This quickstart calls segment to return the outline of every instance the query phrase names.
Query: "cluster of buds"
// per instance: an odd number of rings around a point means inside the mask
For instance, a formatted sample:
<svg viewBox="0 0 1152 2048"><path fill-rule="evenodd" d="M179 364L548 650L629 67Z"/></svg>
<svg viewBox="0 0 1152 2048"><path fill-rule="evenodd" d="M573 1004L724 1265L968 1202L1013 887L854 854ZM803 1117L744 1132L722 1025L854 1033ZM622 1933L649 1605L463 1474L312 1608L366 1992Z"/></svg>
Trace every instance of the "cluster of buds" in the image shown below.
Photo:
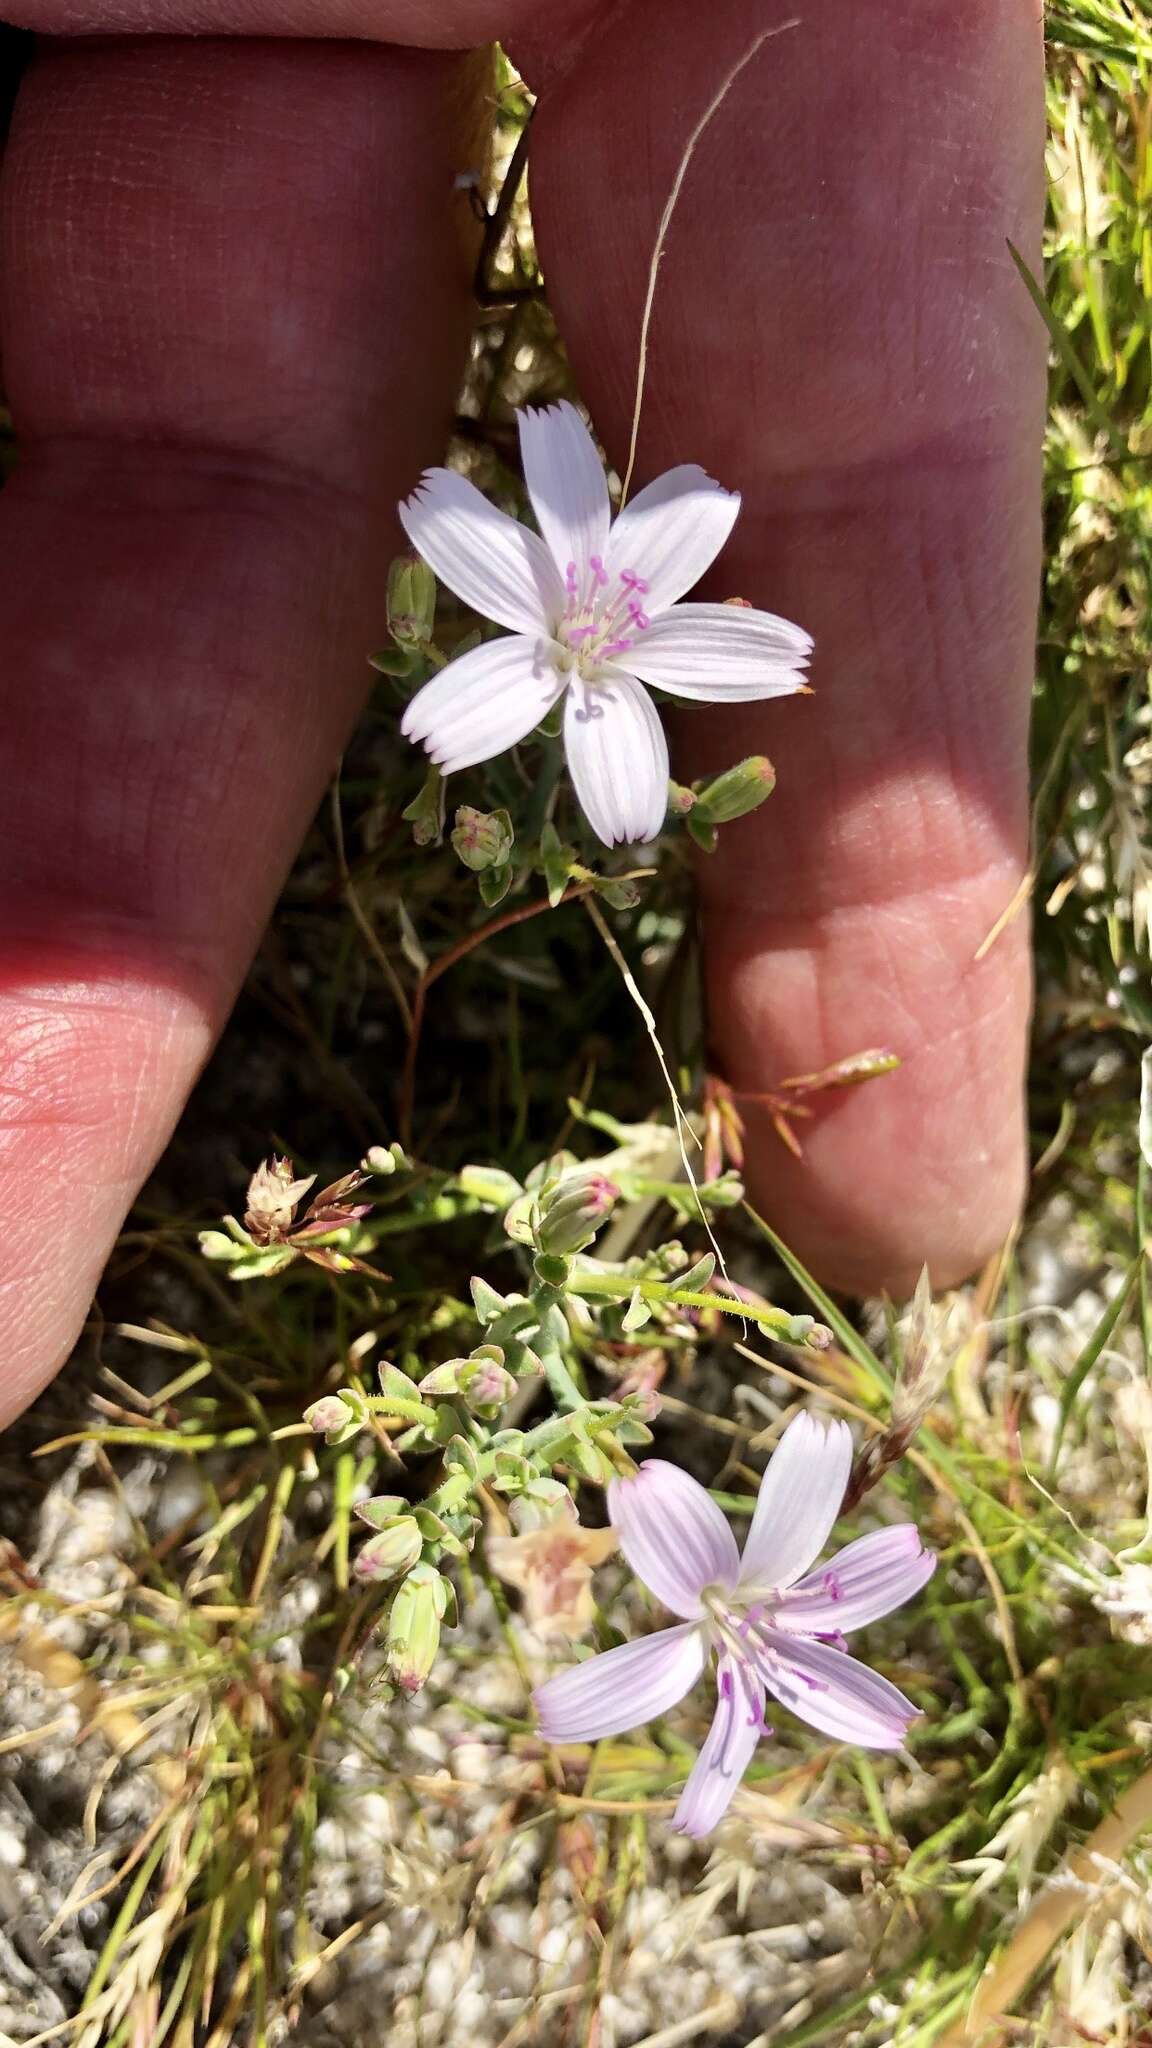
<svg viewBox="0 0 1152 2048"><path fill-rule="evenodd" d="M360 1384L359 1363L376 1339L368 1331L351 1347L349 1383L321 1396L305 1413L308 1426L336 1446L364 1433L387 1441L392 1455L439 1459L434 1489L415 1500L401 1494L374 1496L355 1509L367 1532L352 1569L360 1583L384 1590L388 1602L383 1619L387 1666L397 1687L414 1692L427 1678L452 1597L445 1570L470 1552L485 1518L491 1530L492 1563L522 1595L529 1624L546 1634L579 1635L590 1623L590 1572L607 1552L612 1537L580 1526L571 1495L579 1481L601 1487L632 1468L633 1453L651 1440L665 1358L693 1345L740 1294L740 1305L789 1343L813 1346L827 1335L808 1317L792 1318L715 1277L713 1253L694 1256L675 1239L614 1262L591 1254L598 1232L621 1200L688 1200L692 1191L665 1177L677 1164L672 1133L596 1118L616 1142L613 1151L584 1163L566 1151L540 1162L521 1183L499 1167L465 1167L442 1192L465 1213L477 1208L502 1216L507 1237L525 1253L525 1292L501 1292L477 1275L470 1285L480 1341L467 1353L424 1364L384 1362L377 1367L378 1393ZM278 1176L274 1188L262 1182L259 1229L266 1234L295 1230L296 1205L310 1186ZM521 1381L542 1379L548 1394L541 1420L521 1428L509 1407ZM584 1377L589 1360L597 1360L616 1380L616 1399L591 1399ZM739 1196L735 1175L720 1174L707 1190L716 1207Z"/></svg>
<svg viewBox="0 0 1152 2048"><path fill-rule="evenodd" d="M544 1370L542 1361L569 1331L561 1310L521 1296L502 1296L477 1278L472 1293L487 1338L471 1354L433 1367L418 1383L391 1362L378 1366L378 1395L352 1384L317 1399L304 1414L310 1428L336 1446L372 1429L388 1430L395 1450L442 1451L442 1475L434 1491L415 1503L399 1495L379 1495L358 1503L355 1512L370 1532L354 1563L354 1574L363 1584L395 1587L385 1622L386 1662L393 1681L405 1691L415 1691L429 1674L451 1593L440 1567L472 1550L483 1509L495 1497L526 1506L513 1517L524 1535L534 1526L533 1515L554 1516L566 1491L555 1478L557 1468L602 1485L616 1472L630 1467L627 1447L650 1442L651 1397L639 1393L622 1401L582 1401L566 1413L552 1414L531 1429L492 1427L520 1377ZM566 1586L575 1601L584 1546L560 1530ZM534 1545L534 1572L559 1567L556 1541Z"/></svg>
<svg viewBox="0 0 1152 2048"><path fill-rule="evenodd" d="M769 798L775 787L775 770L767 757L758 755L747 758L711 780L688 787L674 783L671 787L670 809L673 814L684 818L688 831L702 849L710 853L716 849L718 827L751 813Z"/></svg>
<svg viewBox="0 0 1152 2048"><path fill-rule="evenodd" d="M355 1513L373 1532L356 1557L353 1572L365 1586L399 1581L388 1608L384 1632L386 1663L391 1680L408 1695L420 1690L431 1671L440 1642L441 1623L454 1597L451 1586L432 1560L446 1551L458 1555L470 1546L475 1525L473 1516L437 1513L429 1504L410 1504L398 1496L380 1496L357 1503Z"/></svg>
<svg viewBox="0 0 1152 2048"><path fill-rule="evenodd" d="M481 1419L495 1419L515 1390L516 1380L506 1366L504 1351L498 1344L483 1344L466 1358L452 1359L435 1368L419 1381L419 1391L425 1396L437 1399L458 1399L469 1413Z"/></svg>

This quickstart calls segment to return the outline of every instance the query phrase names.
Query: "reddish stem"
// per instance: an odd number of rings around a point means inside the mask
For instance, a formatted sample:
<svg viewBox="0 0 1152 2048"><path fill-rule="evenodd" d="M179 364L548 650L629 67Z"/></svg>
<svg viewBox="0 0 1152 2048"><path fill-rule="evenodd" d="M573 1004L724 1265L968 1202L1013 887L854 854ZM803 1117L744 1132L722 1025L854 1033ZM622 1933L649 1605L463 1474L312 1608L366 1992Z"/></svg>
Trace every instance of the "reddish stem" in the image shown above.
<svg viewBox="0 0 1152 2048"><path fill-rule="evenodd" d="M477 947L502 931L529 920L543 912L581 899L590 892L591 884L581 884L568 887L555 905L546 897L504 912L479 929L465 935L428 966L416 984L412 1002L412 1015L400 1091L399 1116L400 1142L406 1151L410 1145L415 1086L415 1073L428 990L447 971Z"/></svg>

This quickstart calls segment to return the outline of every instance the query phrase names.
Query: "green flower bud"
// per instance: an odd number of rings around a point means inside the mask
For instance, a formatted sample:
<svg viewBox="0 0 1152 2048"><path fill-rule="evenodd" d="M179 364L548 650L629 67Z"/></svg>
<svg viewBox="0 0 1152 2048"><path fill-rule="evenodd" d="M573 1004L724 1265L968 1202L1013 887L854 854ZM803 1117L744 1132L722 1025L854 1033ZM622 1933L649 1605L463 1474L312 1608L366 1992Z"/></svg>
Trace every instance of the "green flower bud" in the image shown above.
<svg viewBox="0 0 1152 2048"><path fill-rule="evenodd" d="M303 1419L313 1431L324 1436L330 1444L342 1443L355 1434L364 1426L365 1418L362 1402L355 1397L350 1389L343 1393L322 1397L304 1411Z"/></svg>
<svg viewBox="0 0 1152 2048"><path fill-rule="evenodd" d="M384 1177L392 1175L399 1168L407 1164L399 1144L394 1143L391 1147L377 1146L371 1147L361 1162L361 1171L378 1176Z"/></svg>
<svg viewBox="0 0 1152 2048"><path fill-rule="evenodd" d="M366 1583L393 1578L409 1571L419 1560L423 1544L421 1532L415 1519L408 1514L386 1522L363 1546L356 1557L353 1568L356 1577Z"/></svg>
<svg viewBox="0 0 1152 2048"><path fill-rule="evenodd" d="M462 1364L459 1373L459 1391L469 1411L480 1418L495 1416L515 1391L515 1377L504 1367L502 1354L493 1355L476 1355Z"/></svg>
<svg viewBox="0 0 1152 2048"><path fill-rule="evenodd" d="M668 812L672 817L685 817L697 804L697 794L689 787L670 780L669 787Z"/></svg>
<svg viewBox="0 0 1152 2048"><path fill-rule="evenodd" d="M401 647L416 649L426 646L431 637L436 605L436 586L434 574L420 558L410 555L397 558L390 566L387 590L388 627L393 638Z"/></svg>
<svg viewBox="0 0 1152 2048"><path fill-rule="evenodd" d="M398 1588L388 1615L386 1642L387 1662L392 1678L405 1693L413 1694L421 1688L430 1674L439 1646L442 1619L448 1603L449 1587L443 1577L430 1565L417 1563Z"/></svg>
<svg viewBox="0 0 1152 2048"><path fill-rule="evenodd" d="M756 809L771 795L775 784L775 771L770 761L765 756L752 756L716 777L698 795L696 809L710 825L718 825L732 821Z"/></svg>
<svg viewBox="0 0 1152 2048"><path fill-rule="evenodd" d="M468 805L457 808L455 828L451 835L451 843L465 866L478 873L501 867L508 861L515 840L510 815L505 808L487 814Z"/></svg>
<svg viewBox="0 0 1152 2048"><path fill-rule="evenodd" d="M547 1256L567 1256L583 1249L592 1242L598 1230L610 1214L620 1196L620 1189L602 1174L594 1171L565 1177L540 1197L537 1210L535 1240L539 1250Z"/></svg>

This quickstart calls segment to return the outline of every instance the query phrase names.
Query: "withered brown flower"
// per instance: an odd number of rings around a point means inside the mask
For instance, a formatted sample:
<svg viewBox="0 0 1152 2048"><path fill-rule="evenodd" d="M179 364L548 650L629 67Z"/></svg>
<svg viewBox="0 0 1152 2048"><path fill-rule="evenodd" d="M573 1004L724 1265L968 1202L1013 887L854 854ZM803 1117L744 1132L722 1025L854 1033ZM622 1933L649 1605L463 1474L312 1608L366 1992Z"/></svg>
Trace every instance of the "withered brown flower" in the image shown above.
<svg viewBox="0 0 1152 2048"><path fill-rule="evenodd" d="M591 1588L592 1571L616 1550L618 1539L612 1528L590 1529L581 1525L571 1502L553 1507L543 1520L514 1534L489 1534L486 1547L489 1561L499 1577L522 1593L525 1619L530 1627L541 1636L575 1641L589 1632L596 1614Z"/></svg>
<svg viewBox="0 0 1152 2048"><path fill-rule="evenodd" d="M259 1166L251 1178L247 1193L243 1227L260 1249L283 1244L325 1269L340 1272L356 1270L382 1277L375 1269L348 1252L310 1242L351 1224L370 1213L371 1203L353 1204L345 1199L365 1184L370 1176L359 1169L340 1178L315 1196L299 1221L296 1215L300 1202L315 1182L315 1174L297 1180L292 1160L273 1156Z"/></svg>

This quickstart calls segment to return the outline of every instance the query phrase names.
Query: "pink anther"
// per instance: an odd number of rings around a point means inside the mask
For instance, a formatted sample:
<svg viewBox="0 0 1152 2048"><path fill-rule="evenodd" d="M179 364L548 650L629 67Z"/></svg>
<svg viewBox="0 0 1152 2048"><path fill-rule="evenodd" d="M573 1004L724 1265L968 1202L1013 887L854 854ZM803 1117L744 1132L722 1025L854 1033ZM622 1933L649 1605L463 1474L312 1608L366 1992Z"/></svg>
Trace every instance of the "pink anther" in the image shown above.
<svg viewBox="0 0 1152 2048"><path fill-rule="evenodd" d="M602 559L599 555L593 554L590 558L590 565L596 586L603 588L609 580Z"/></svg>
<svg viewBox="0 0 1152 2048"><path fill-rule="evenodd" d="M604 656L608 657L625 652L632 644L631 637L621 637L608 642L603 649Z"/></svg>
<svg viewBox="0 0 1152 2048"><path fill-rule="evenodd" d="M620 575L620 581L626 588L634 591L639 595L648 594L649 586L645 580L629 570L621 570Z"/></svg>

